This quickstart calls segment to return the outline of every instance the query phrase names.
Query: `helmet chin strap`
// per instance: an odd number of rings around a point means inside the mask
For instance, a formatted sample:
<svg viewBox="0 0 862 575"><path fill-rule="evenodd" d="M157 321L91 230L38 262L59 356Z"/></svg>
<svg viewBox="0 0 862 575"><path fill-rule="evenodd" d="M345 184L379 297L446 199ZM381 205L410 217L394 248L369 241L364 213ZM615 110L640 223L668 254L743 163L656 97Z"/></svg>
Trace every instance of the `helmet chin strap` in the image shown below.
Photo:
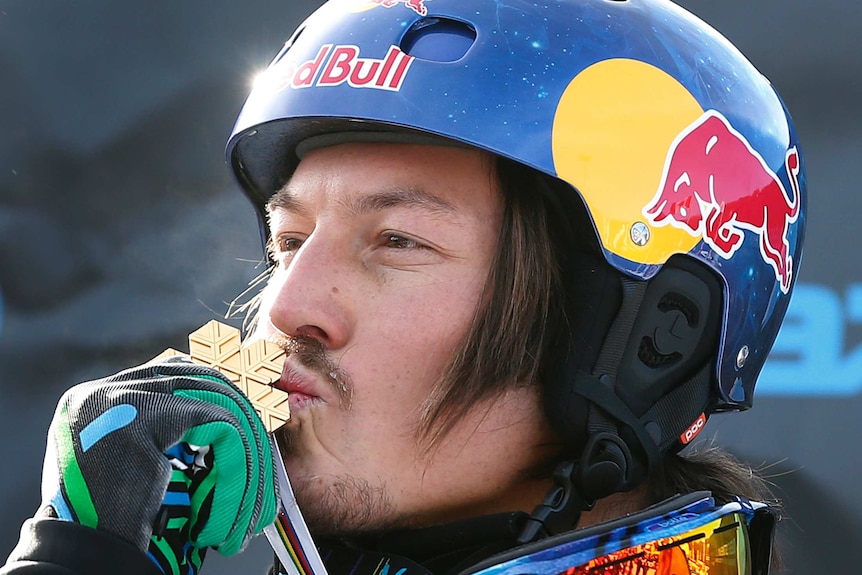
<svg viewBox="0 0 862 575"><path fill-rule="evenodd" d="M617 368L625 351L626 343L646 287L644 282L624 282L622 296L622 304L607 334L592 373L580 370L566 376L571 394L581 399L569 398L586 407L585 430L582 453L573 458L562 461L554 471L554 485L541 504L535 508L518 539L519 543L526 543L574 528L579 523L581 512L591 510L596 501L611 494L633 488L645 474L643 467L634 457L628 443L620 437L619 423L624 423L631 427L649 463L659 458L658 450L635 416L613 391ZM575 361L566 361L567 369L572 370ZM566 443L570 445L576 440L565 436Z"/></svg>
<svg viewBox="0 0 862 575"><path fill-rule="evenodd" d="M582 396L593 403L590 411L597 414L592 420L587 444L577 460L563 460L554 471L554 485L541 504L534 509L518 538L518 543L526 543L569 530L577 526L582 512L592 509L596 501L614 493L627 491L638 485L647 475L649 470L659 465L661 456L658 447L631 413L600 380L586 375L582 389L594 390ZM627 441L623 439L612 421L616 415L628 421L637 438L638 447L646 454L646 464L634 457ZM609 413L597 405L601 403L614 406Z"/></svg>
<svg viewBox="0 0 862 575"><path fill-rule="evenodd" d="M597 500L618 492L628 491L643 483L661 464L663 454L680 449L679 435L707 411L711 398L711 375L713 367L707 351L716 344L720 312L720 286L714 285L716 279L696 264L680 261L669 263L650 283L618 278L620 289L619 306L589 372L582 366L590 359L576 356L575 343L570 343L564 375L551 387L545 401L549 419L567 447L567 457L554 471L554 485L544 500L533 512L519 538L521 544L577 527L582 512L591 509Z"/></svg>

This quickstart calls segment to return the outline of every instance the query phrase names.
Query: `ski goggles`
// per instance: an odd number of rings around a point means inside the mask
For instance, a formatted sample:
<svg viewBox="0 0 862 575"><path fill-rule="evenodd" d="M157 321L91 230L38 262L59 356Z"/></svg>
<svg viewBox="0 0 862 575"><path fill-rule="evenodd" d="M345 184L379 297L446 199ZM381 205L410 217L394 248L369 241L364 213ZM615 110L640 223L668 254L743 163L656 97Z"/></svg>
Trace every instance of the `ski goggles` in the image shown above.
<svg viewBox="0 0 862 575"><path fill-rule="evenodd" d="M716 505L709 492L700 492L675 497L641 512L602 524L553 536L492 557L471 568L465 575L764 575L769 571L775 514L767 505L739 499L724 505Z"/></svg>

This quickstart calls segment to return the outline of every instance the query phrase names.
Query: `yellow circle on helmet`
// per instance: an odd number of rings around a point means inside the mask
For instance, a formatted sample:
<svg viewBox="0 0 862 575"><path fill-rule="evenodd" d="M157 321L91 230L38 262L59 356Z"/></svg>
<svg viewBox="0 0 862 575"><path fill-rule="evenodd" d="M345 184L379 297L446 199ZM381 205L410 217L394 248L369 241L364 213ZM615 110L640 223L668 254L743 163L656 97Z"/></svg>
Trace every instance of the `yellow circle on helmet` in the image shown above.
<svg viewBox="0 0 862 575"><path fill-rule="evenodd" d="M575 186L583 197L591 213L603 246L612 253L634 262L645 264L662 264L674 253L688 253L700 239L683 230L669 226L651 226L641 211L653 199L660 184L667 155L675 138L703 113L703 109L687 89L664 71L644 62L622 58L601 61L585 69L570 82L560 99L554 120L552 146L555 168L559 177Z"/></svg>

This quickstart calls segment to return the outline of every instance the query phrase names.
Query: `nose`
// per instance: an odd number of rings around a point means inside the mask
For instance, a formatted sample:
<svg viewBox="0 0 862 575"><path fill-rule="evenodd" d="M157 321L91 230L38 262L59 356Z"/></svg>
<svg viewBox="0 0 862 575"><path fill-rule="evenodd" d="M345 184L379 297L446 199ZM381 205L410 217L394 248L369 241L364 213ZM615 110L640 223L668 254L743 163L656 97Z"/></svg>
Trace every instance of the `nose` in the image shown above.
<svg viewBox="0 0 862 575"><path fill-rule="evenodd" d="M297 252L287 266L275 269L265 289L260 311L259 329L264 330L263 337L270 336L274 330L288 336L307 336L316 339L329 351L344 347L349 339L351 322L345 294L339 286L344 287L345 276L343 272L345 264L332 243L312 234Z"/></svg>

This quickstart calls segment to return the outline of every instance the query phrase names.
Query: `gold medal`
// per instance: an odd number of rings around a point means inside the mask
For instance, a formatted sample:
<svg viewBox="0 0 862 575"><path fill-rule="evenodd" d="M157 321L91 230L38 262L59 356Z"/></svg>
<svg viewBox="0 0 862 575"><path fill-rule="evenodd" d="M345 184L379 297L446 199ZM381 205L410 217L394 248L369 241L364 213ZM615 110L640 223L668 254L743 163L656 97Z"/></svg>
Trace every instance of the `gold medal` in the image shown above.
<svg viewBox="0 0 862 575"><path fill-rule="evenodd" d="M239 330L223 323L213 320L189 335L189 354L170 348L158 355L155 359L181 355L190 357L193 362L216 369L237 385L248 398L261 418L268 432L273 432L286 423L289 418L288 394L271 386L281 377L282 365L286 354L280 347L270 342L258 340L245 346L241 345L241 335Z"/></svg>

